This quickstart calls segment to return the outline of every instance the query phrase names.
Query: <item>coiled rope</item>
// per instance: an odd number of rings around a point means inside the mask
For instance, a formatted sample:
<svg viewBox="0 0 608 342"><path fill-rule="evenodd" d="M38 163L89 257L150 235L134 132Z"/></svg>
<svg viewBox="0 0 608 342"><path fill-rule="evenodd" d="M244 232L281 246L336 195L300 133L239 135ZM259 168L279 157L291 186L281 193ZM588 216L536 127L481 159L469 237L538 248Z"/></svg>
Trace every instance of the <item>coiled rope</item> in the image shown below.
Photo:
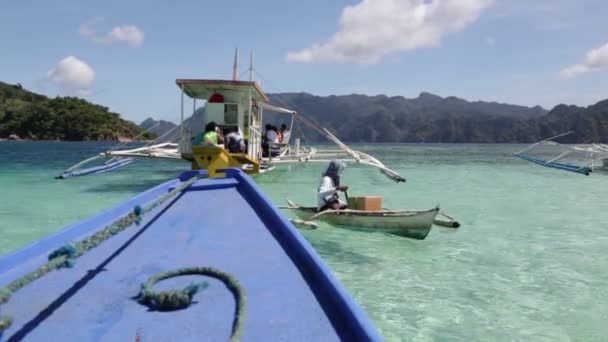
<svg viewBox="0 0 608 342"><path fill-rule="evenodd" d="M157 292L152 291L153 286L158 282L170 278L187 275L203 275L212 277L222 281L232 293L235 299L236 308L231 332L230 341L239 341L243 330L245 315L246 301L245 292L236 278L229 274L214 268L208 267L189 267L156 274L143 283L139 294L135 299L140 303L154 310L165 311L182 309L188 307L192 302L193 296L200 290L204 289L209 285L205 282L197 283L190 283L185 289Z"/></svg>
<svg viewBox="0 0 608 342"><path fill-rule="evenodd" d="M133 211L110 224L101 230L89 237L76 243L69 243L49 254L49 261L35 270L13 281L0 290L0 304L4 304L8 302L12 294L34 281L44 276L53 270L65 267L72 267L76 259L88 251L96 247L106 240L124 230L134 223L139 224L141 221L141 216L157 207L191 185L198 180L199 176L194 176L171 191L144 207L138 205L134 207ZM10 327L12 322L12 317L8 316L0 316L0 334Z"/></svg>

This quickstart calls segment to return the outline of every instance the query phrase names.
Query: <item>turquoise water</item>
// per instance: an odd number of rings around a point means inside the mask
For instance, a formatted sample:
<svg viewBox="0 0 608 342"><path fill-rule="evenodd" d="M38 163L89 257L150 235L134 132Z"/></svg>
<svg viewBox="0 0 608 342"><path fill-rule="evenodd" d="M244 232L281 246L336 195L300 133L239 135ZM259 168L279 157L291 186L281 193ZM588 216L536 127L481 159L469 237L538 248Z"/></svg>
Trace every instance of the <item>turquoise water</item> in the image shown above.
<svg viewBox="0 0 608 342"><path fill-rule="evenodd" d="M606 203L608 191L608 173L599 172L587 177L532 165L511 157L511 153L522 147L517 145L441 145L415 144L356 146L379 158L407 178L407 183L395 184L373 169L356 166L348 167L343 177L351 196L380 194L386 207L397 209L429 208L437 205L462 223L457 231L434 227L426 240L418 241L388 235L345 230L323 225L315 231L301 231L371 317L387 340L440 341L604 341L608 335L608 214ZM0 254L6 253L120 202L134 194L173 177L189 164L179 161L141 161L114 172L59 181L52 178L69 165L109 146L98 143L34 143L0 142ZM287 197L301 203L313 204L321 165L309 164L280 168L268 174L257 176L256 181L278 205Z"/></svg>

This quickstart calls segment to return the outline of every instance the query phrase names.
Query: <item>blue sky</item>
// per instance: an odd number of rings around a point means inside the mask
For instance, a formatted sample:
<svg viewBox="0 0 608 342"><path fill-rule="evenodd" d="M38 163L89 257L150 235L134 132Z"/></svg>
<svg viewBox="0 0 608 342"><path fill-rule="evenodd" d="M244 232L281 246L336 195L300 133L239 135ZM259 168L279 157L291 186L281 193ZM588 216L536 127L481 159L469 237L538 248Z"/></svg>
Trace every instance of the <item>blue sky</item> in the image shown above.
<svg viewBox="0 0 608 342"><path fill-rule="evenodd" d="M149 116L176 121L179 116L179 92L175 84L175 78L230 78L234 48L238 46L241 53L240 72L244 74L249 51L253 49L258 78L266 92L307 92L319 95L360 93L369 95L382 94L416 97L422 91L474 100L496 101L550 108L559 103L587 105L608 97L608 2L603 0L364 0L300 1L274 0L244 1L77 1L73 0L33 1L3 1L0 5L0 81L18 83L29 89L49 95L77 95L106 106L137 123Z"/></svg>

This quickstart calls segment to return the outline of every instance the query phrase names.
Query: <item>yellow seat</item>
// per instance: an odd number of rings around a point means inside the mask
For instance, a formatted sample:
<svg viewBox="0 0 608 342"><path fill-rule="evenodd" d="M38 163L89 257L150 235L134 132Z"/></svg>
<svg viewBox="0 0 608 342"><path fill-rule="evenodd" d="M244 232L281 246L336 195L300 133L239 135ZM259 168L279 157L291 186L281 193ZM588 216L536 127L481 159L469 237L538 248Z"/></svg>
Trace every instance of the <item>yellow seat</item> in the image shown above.
<svg viewBox="0 0 608 342"><path fill-rule="evenodd" d="M192 170L207 170L209 177L213 178L222 177L225 175L221 172L217 172L217 170L228 168L239 168L249 174L254 174L259 172L259 162L250 158L247 154L241 153L230 153L222 147L212 146L192 146ZM243 168L244 165L251 165L251 168Z"/></svg>

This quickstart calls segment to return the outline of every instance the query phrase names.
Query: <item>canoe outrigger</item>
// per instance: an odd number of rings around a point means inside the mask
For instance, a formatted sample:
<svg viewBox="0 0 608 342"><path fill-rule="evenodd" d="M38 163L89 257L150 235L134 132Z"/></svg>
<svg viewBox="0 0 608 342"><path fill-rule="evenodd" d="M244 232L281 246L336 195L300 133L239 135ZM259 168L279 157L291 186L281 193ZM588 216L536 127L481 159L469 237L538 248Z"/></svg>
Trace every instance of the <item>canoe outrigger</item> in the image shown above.
<svg viewBox="0 0 608 342"><path fill-rule="evenodd" d="M421 240L426 238L433 224L451 228L457 228L461 225L448 215L441 213L439 207L426 210L393 210L383 209L379 211L370 211L346 209L340 210L326 210L318 212L316 207L303 207L287 199L287 206L279 207L282 209L288 209L302 220L291 220L297 226L307 228L316 228L316 220L324 221L330 225L358 230L362 230L387 233Z"/></svg>
<svg viewBox="0 0 608 342"><path fill-rule="evenodd" d="M608 145L604 144L591 144L569 145L561 144L553 140L558 138L572 134L573 130L540 141L529 146L518 152L513 154L519 158L541 166L563 170L581 174L588 175L599 167L608 168ZM539 146L552 146L560 149L560 154L552 158L545 158L541 156L536 156L528 153L534 148Z"/></svg>

